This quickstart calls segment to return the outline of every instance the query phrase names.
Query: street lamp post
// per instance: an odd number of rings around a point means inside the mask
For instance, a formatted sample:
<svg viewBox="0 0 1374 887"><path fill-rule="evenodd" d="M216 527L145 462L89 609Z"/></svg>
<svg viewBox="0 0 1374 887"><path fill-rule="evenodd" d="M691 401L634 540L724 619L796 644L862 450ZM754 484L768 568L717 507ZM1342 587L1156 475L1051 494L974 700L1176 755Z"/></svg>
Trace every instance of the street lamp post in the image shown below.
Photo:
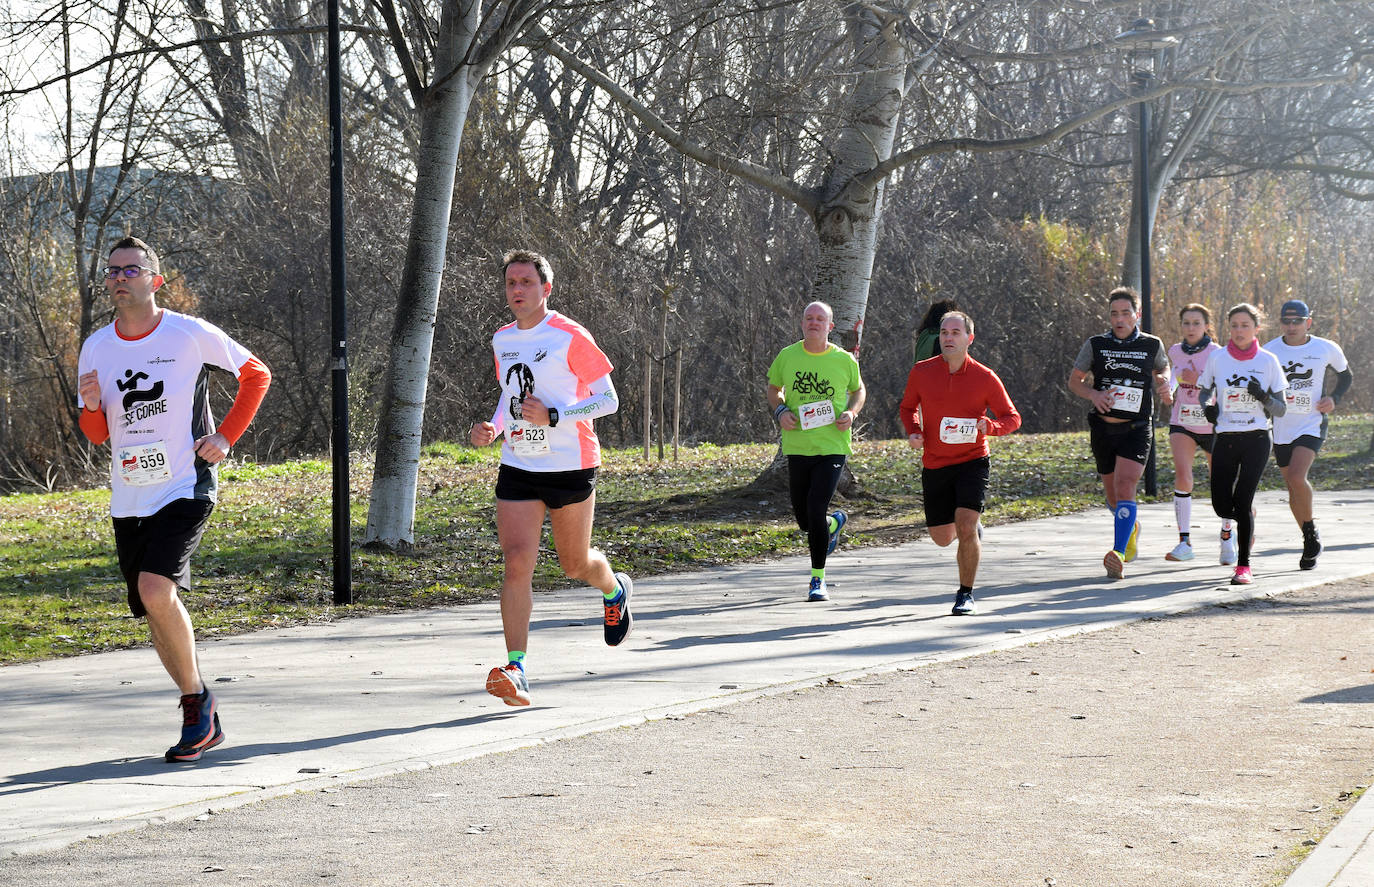
<svg viewBox="0 0 1374 887"><path fill-rule="evenodd" d="M332 455L333 477L332 502L333 575L333 602L338 605L352 604L351 565L351 540L348 409L345 232L345 203L344 199L340 24L339 0L329 0L327 5L329 121L330 142L331 299Z"/></svg>
<svg viewBox="0 0 1374 887"><path fill-rule="evenodd" d="M1154 19L1143 18L1135 20L1130 29L1114 38L1118 44L1126 47L1132 78L1138 95L1143 98L1137 103L1138 112L1135 163L1136 202L1138 209L1140 291L1142 310L1141 328L1145 332L1153 332L1151 286L1151 227L1149 173L1150 162L1149 135L1151 123L1151 105L1144 98L1156 74L1163 52L1178 45L1178 38L1156 30ZM1144 473L1146 496L1156 496L1158 492L1155 448L1152 433L1150 449Z"/></svg>

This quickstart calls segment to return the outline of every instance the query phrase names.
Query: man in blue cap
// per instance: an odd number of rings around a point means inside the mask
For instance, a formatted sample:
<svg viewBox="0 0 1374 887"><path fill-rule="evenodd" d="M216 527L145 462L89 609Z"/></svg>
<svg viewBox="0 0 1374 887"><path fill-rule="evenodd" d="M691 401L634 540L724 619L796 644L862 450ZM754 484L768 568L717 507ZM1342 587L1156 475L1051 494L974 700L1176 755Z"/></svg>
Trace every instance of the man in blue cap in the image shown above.
<svg viewBox="0 0 1374 887"><path fill-rule="evenodd" d="M1301 299L1285 301L1280 312L1281 337L1268 342L1264 348L1277 356L1288 381L1286 413L1272 419L1275 458L1287 486L1291 511L1303 533L1303 548L1299 563L1301 570L1312 570L1322 549L1313 514L1313 490L1307 475L1326 435L1329 415L1350 387L1353 377L1342 349L1333 341L1309 334L1313 321L1310 307ZM1335 382L1328 393L1323 393L1328 368L1335 373Z"/></svg>

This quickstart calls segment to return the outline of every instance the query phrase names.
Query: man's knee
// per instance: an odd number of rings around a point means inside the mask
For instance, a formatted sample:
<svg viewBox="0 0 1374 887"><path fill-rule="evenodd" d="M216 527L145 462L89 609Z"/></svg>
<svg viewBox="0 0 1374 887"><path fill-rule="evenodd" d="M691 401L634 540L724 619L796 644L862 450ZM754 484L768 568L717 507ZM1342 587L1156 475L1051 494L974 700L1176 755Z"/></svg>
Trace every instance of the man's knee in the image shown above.
<svg viewBox="0 0 1374 887"><path fill-rule="evenodd" d="M934 543L941 547L945 547L952 543L957 537L956 524L946 524L928 528L929 535Z"/></svg>
<svg viewBox="0 0 1374 887"><path fill-rule="evenodd" d="M139 598L145 610L159 614L174 608L178 601L178 588L174 581L161 575L143 572L138 576L138 590Z"/></svg>
<svg viewBox="0 0 1374 887"><path fill-rule="evenodd" d="M560 551L559 556L560 567L568 578L583 580L590 578L594 571L593 566L598 554L593 550L589 549L582 551L572 552L565 554Z"/></svg>

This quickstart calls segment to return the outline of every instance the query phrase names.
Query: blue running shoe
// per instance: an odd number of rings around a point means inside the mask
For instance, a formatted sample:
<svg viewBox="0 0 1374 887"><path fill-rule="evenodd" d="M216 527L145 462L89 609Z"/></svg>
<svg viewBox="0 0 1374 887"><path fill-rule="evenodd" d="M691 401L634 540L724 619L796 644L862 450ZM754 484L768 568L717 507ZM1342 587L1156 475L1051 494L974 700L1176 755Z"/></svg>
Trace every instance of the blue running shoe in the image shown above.
<svg viewBox="0 0 1374 887"><path fill-rule="evenodd" d="M633 589L632 579L622 571L613 574L622 593L614 602L604 601L603 632L605 643L610 646L616 646L623 642L630 633L633 621L630 606L630 599Z"/></svg>
<svg viewBox="0 0 1374 887"><path fill-rule="evenodd" d="M847 522L847 514L842 510L838 510L830 516L837 522L834 531L829 534L829 539L827 549L827 554L833 553L837 547L841 532L844 526Z"/></svg>
<svg viewBox="0 0 1374 887"><path fill-rule="evenodd" d="M166 751L165 760L169 763L198 761L206 751L222 743L224 738L217 713L215 698L206 687L201 693L181 695L179 705L183 711L183 727L179 743Z"/></svg>
<svg viewBox="0 0 1374 887"><path fill-rule="evenodd" d="M807 601L812 602L824 601L828 600L828 590L823 577L816 576L811 578L809 587Z"/></svg>

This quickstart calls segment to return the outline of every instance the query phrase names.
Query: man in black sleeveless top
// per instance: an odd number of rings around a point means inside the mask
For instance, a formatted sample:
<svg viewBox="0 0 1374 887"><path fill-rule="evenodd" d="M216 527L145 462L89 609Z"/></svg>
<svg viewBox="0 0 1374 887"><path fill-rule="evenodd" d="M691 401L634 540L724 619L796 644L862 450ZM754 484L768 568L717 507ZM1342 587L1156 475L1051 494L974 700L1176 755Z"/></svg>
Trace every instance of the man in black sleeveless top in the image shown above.
<svg viewBox="0 0 1374 887"><path fill-rule="evenodd" d="M1114 541L1103 562L1109 577L1124 578L1124 564L1134 559L1138 551L1139 525L1137 517L1136 488L1150 451L1152 439L1152 409L1156 395L1163 404L1171 404L1167 352L1161 340L1139 330L1140 298L1134 289L1120 286L1109 294L1110 331L1089 338L1080 349L1069 378L1070 391L1090 402L1089 424L1091 447L1109 507L1114 512Z"/></svg>

